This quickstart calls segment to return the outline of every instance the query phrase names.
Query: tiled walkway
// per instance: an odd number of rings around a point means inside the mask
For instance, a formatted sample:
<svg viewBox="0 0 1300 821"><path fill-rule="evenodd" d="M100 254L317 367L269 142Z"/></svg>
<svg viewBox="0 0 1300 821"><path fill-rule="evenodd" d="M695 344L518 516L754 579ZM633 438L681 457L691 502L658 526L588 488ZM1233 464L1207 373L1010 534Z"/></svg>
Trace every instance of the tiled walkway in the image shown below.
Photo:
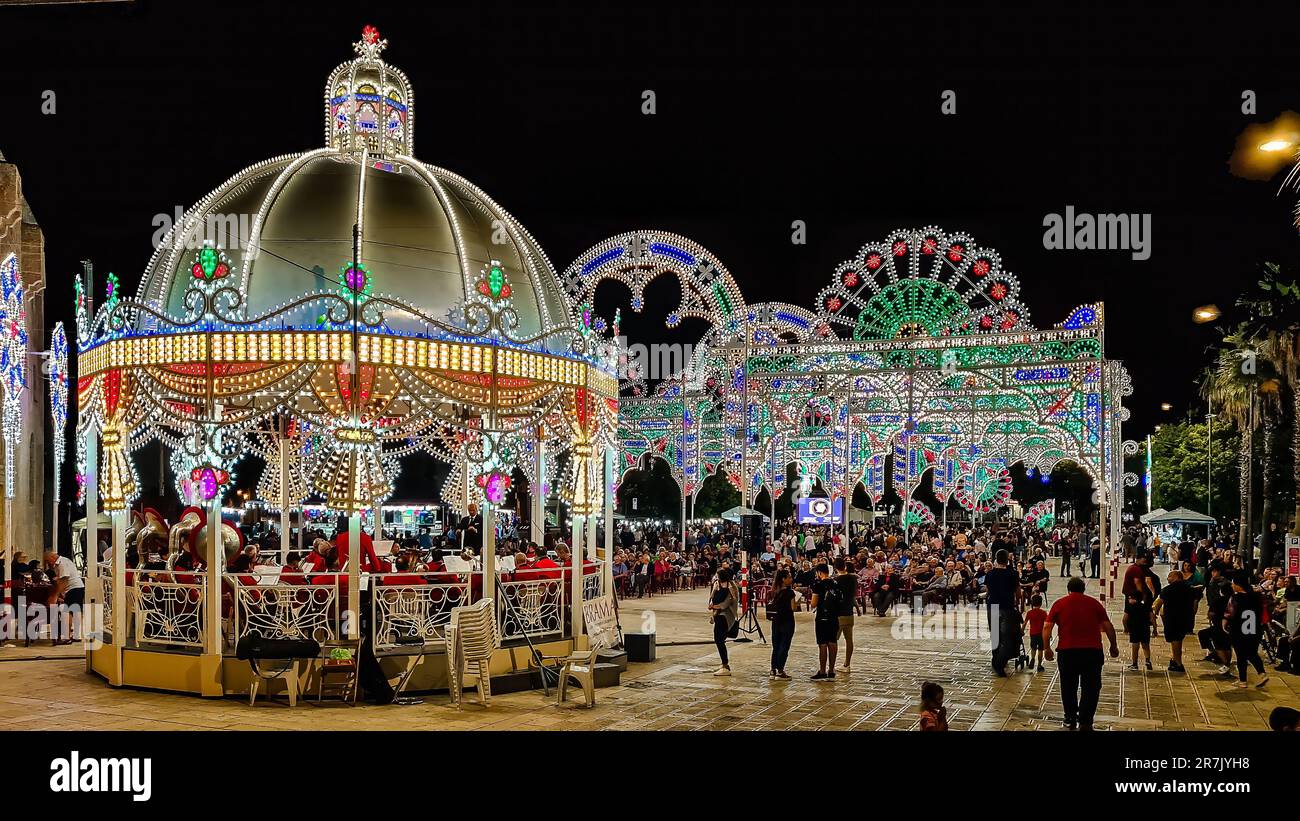
<svg viewBox="0 0 1300 821"><path fill-rule="evenodd" d="M810 615L801 613L788 670L796 679L785 684L767 681L769 647L759 642L731 646L733 677L713 678L717 659L705 613L703 590L622 602L623 625L641 625L644 611L652 611L660 644L656 663L632 665L619 687L599 690L597 708L557 707L538 691L495 696L487 710L470 703L458 712L442 693L431 695L424 706L301 706L289 710L282 699L250 707L241 699L212 700L150 692L114 690L86 672L83 658L47 648L0 649L0 723L12 728L54 729L693 729L908 729L915 726L919 686L928 679L944 685L953 729L1057 729L1061 713L1054 663L1042 673L1020 672L1000 681L991 675L987 655L972 639L897 639L891 633L892 618L858 617L853 671L825 684L807 680L817 661ZM1120 660L1107 660L1097 729L1266 729L1269 710L1281 704L1300 708L1300 677L1274 672L1266 690L1236 690L1189 646L1186 675L1166 673L1168 646L1160 639L1153 641L1156 671L1130 672ZM1060 579L1053 579L1054 594L1064 587ZM710 642L666 647L669 642ZM20 660L37 655L69 657Z"/></svg>

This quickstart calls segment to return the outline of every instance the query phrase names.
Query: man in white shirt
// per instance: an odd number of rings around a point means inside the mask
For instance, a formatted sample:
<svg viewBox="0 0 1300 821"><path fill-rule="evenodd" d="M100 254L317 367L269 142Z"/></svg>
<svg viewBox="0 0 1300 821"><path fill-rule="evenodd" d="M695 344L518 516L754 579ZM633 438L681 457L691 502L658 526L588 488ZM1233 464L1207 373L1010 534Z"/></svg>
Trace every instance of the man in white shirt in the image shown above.
<svg viewBox="0 0 1300 821"><path fill-rule="evenodd" d="M67 607L71 623L68 630L61 635L69 642L73 639L73 629L78 623L81 608L84 604L85 585L81 574L71 559L59 555L51 550L44 553L44 564L55 582L54 594L50 599L51 606L60 601ZM76 610L71 609L75 606Z"/></svg>

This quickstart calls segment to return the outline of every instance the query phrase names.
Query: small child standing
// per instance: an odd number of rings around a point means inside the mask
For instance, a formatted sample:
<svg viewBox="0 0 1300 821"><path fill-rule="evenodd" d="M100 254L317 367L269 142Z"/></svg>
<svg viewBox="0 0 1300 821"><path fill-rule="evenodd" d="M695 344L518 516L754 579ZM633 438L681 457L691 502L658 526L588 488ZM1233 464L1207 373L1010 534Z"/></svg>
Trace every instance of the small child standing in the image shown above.
<svg viewBox="0 0 1300 821"><path fill-rule="evenodd" d="M1042 594L1034 594L1031 599L1031 608L1026 614L1026 622L1029 630L1030 646L1030 667L1036 665L1037 672L1043 672L1043 652L1044 648L1043 627L1048 613L1042 608L1043 600Z"/></svg>
<svg viewBox="0 0 1300 821"><path fill-rule="evenodd" d="M920 730L925 732L944 731L949 730L946 715L946 709L943 705L944 691L939 684L926 681L921 688L921 699Z"/></svg>

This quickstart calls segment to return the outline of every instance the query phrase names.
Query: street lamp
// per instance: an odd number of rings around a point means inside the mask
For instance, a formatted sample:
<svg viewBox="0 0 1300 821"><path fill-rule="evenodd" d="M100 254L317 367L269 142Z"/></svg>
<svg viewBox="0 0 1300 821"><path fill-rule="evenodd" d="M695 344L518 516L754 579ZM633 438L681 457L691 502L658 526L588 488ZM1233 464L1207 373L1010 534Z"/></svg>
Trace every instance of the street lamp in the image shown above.
<svg viewBox="0 0 1300 821"><path fill-rule="evenodd" d="M1165 402L1160 404L1160 409L1163 411L1168 412L1173 409L1172 403Z"/></svg>
<svg viewBox="0 0 1300 821"><path fill-rule="evenodd" d="M1193 312L1193 321L1199 324L1203 324L1214 321L1222 315L1222 311L1215 304L1209 304L1195 308Z"/></svg>

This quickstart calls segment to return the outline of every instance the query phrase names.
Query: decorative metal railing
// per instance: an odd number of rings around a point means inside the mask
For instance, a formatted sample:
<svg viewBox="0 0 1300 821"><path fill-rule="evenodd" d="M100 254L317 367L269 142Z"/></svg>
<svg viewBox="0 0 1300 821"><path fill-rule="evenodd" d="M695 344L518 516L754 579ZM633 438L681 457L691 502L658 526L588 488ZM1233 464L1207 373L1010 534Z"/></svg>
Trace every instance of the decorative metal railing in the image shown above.
<svg viewBox="0 0 1300 821"><path fill-rule="evenodd" d="M584 568L583 585L583 601L589 601L603 595L603 561L595 561L593 567Z"/></svg>
<svg viewBox="0 0 1300 821"><path fill-rule="evenodd" d="M419 638L424 643L439 643L443 641L445 628L450 622L452 608L470 604L472 586L469 580L453 583L405 584L389 584L386 578L408 577L412 574L392 574L371 576L371 619L373 646L376 651L392 650Z"/></svg>
<svg viewBox="0 0 1300 821"><path fill-rule="evenodd" d="M563 578L509 581L502 579L497 582L498 615L502 641L525 636L532 638L563 635L566 623L566 585Z"/></svg>
<svg viewBox="0 0 1300 821"><path fill-rule="evenodd" d="M129 604L134 630L133 636L136 644L159 644L198 648L204 647L204 627L206 582L201 576L196 583L180 583L169 581L138 581L135 586L128 588Z"/></svg>
<svg viewBox="0 0 1300 821"><path fill-rule="evenodd" d="M113 581L110 568L106 565L100 564L100 602L101 607L103 632L105 641L110 641L112 637L113 613Z"/></svg>
<svg viewBox="0 0 1300 821"><path fill-rule="evenodd" d="M233 591L232 626L229 637L233 645L244 637L255 633L270 639L313 639L320 642L336 640L341 633L342 606L338 584L278 585L246 585L236 576L226 575L226 582Z"/></svg>

